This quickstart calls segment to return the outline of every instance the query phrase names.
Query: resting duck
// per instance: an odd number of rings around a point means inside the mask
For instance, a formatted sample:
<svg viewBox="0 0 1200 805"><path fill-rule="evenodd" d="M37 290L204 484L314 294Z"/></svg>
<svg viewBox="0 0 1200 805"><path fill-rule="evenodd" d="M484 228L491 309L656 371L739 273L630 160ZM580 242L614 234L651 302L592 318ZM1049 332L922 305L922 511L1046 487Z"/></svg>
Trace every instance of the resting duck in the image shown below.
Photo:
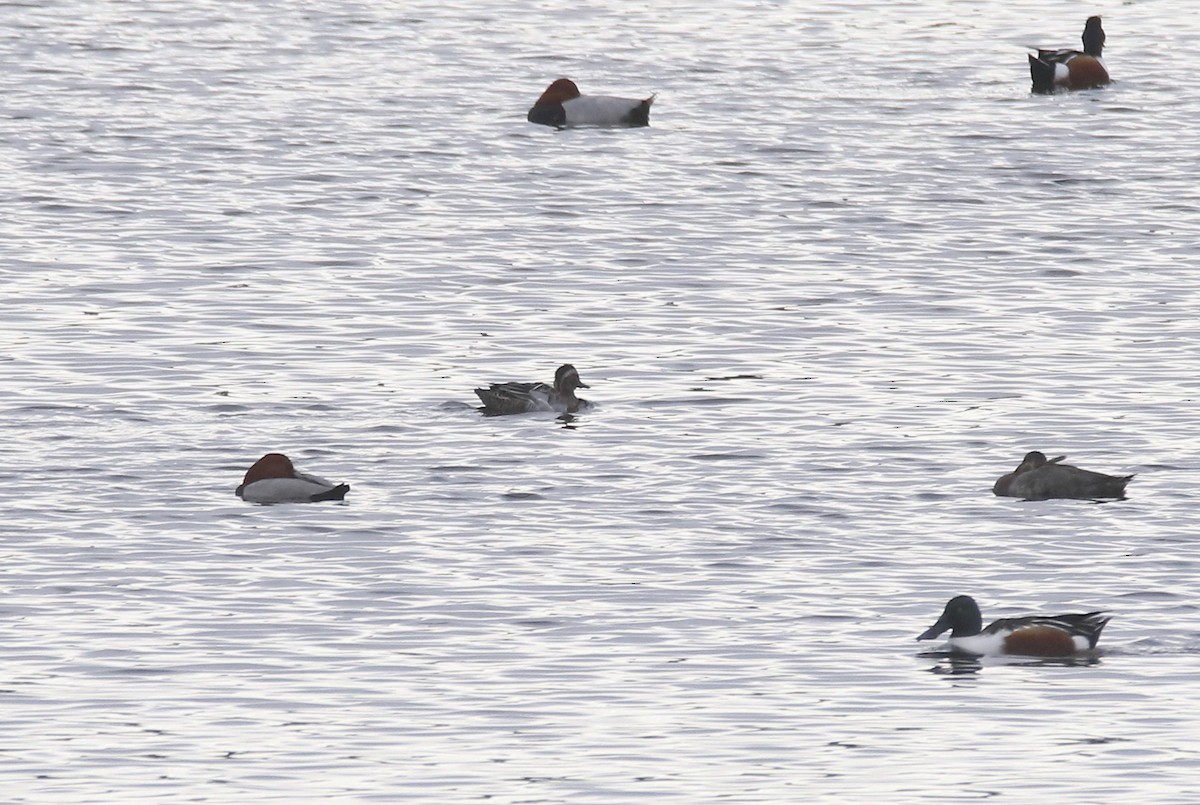
<svg viewBox="0 0 1200 805"><path fill-rule="evenodd" d="M591 388L582 382L576 369L571 364L563 364L556 372L553 384L512 382L493 384L487 389L476 388L475 392L483 404L480 410L490 414L508 414L552 411L562 413L575 413L591 404L575 396L575 388Z"/></svg>
<svg viewBox="0 0 1200 805"><path fill-rule="evenodd" d="M948 643L953 650L979 655L1018 655L1048 657L1060 657L1094 649L1102 631L1110 618L1103 612L1049 616L1033 616L999 619L983 629L980 609L974 599L964 594L951 599L935 624L916 639L930 641L949 629L951 633Z"/></svg>
<svg viewBox="0 0 1200 805"><path fill-rule="evenodd" d="M1057 88L1084 89L1110 84L1110 78L1101 56L1106 37L1099 16L1091 16L1086 23L1082 38L1084 48L1082 52L1071 49L1049 50L1037 49L1037 55L1028 54L1033 93L1053 93Z"/></svg>
<svg viewBox="0 0 1200 805"><path fill-rule="evenodd" d="M551 83L527 114L528 122L561 128L583 126L620 127L641 127L649 125L648 115L655 96L639 100L597 95L587 96L582 95L574 82L566 78L560 78Z"/></svg>
<svg viewBox="0 0 1200 805"><path fill-rule="evenodd" d="M312 502L332 500L342 501L350 488L347 484L335 484L323 478L303 473L295 469L290 459L281 453L270 453L257 460L246 473L242 483L235 491L238 496L249 502L267 504L293 502Z"/></svg>
<svg viewBox="0 0 1200 805"><path fill-rule="evenodd" d="M1039 451L1028 452L1014 471L997 479L992 491L998 496L1018 497L1028 500L1043 500L1061 498L1080 499L1113 498L1124 499L1126 485L1134 476L1111 476L1060 463L1067 456L1059 456L1049 460Z"/></svg>

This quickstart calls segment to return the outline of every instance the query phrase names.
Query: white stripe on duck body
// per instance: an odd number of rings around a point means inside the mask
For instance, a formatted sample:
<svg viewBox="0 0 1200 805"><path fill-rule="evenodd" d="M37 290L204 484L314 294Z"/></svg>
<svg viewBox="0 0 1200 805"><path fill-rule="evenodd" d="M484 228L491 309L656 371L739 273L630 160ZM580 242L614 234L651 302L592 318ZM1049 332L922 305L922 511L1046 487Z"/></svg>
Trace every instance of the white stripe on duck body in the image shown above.
<svg viewBox="0 0 1200 805"><path fill-rule="evenodd" d="M950 599L936 623L916 639L930 641L950 629L949 646L956 651L979 655L1014 655L1048 657L1066 656L1094 649L1110 617L1102 612L1048 616L1039 615L1000 619L983 628L980 609L974 599L964 594Z"/></svg>
<svg viewBox="0 0 1200 805"><path fill-rule="evenodd" d="M1115 476L1087 470L1061 463L1067 456L1058 456L1049 460L1041 451L1030 451L1014 471L999 478L993 486L994 495L1023 498L1027 500L1125 498L1125 487L1135 475Z"/></svg>
<svg viewBox="0 0 1200 805"><path fill-rule="evenodd" d="M608 127L643 127L649 125L649 111L656 95L641 100L599 95L582 95L574 82L566 78L560 78L551 83L527 113L527 120L533 123L561 128L585 126Z"/></svg>
<svg viewBox="0 0 1200 805"><path fill-rule="evenodd" d="M1086 89L1106 85L1111 80L1101 56L1106 39L1099 16L1092 16L1086 21L1082 39L1084 47L1083 52L1072 49L1036 49L1038 55L1028 54L1033 93L1052 93L1058 89Z"/></svg>
<svg viewBox="0 0 1200 805"><path fill-rule="evenodd" d="M336 484L326 479L297 470L286 455L279 453L268 453L255 462L245 475L242 484L237 487L236 494L248 502L265 504L303 502L342 501L350 488L348 484Z"/></svg>
<svg viewBox="0 0 1200 805"><path fill-rule="evenodd" d="M578 398L575 394L576 388L590 388L580 378L575 366L565 363L556 371L553 385L537 382L511 382L491 384L489 388L476 388L475 392L483 404L480 410L490 414L512 414L534 412L576 413L591 406L588 401Z"/></svg>

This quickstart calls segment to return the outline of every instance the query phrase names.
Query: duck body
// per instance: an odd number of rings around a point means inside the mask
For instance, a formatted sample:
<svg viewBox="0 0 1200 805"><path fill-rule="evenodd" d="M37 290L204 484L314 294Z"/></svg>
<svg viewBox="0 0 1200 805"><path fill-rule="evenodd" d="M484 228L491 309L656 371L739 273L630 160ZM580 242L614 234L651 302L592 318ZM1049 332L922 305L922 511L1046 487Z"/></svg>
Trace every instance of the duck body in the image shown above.
<svg viewBox="0 0 1200 805"><path fill-rule="evenodd" d="M1026 500L1124 498L1126 485L1134 476L1112 476L1060 463L1067 457L1060 456L1047 460L1044 454L1038 451L1033 451L1027 454L1015 470L997 480L993 488L994 495L1022 498Z"/></svg>
<svg viewBox="0 0 1200 805"><path fill-rule="evenodd" d="M1086 89L1108 84L1111 80L1101 56L1106 37L1098 15L1087 19L1082 37L1084 50L1062 49L1057 50L1037 49L1037 54L1028 54L1033 93L1052 93L1059 89Z"/></svg>
<svg viewBox="0 0 1200 805"><path fill-rule="evenodd" d="M936 623L916 639L930 641L950 629L949 645L953 651L986 656L1012 655L1047 657L1062 657L1094 649L1102 631L1110 618L1102 612L1048 616L1040 615L1000 619L983 628L979 606L970 596L963 595L950 599Z"/></svg>
<svg viewBox="0 0 1200 805"><path fill-rule="evenodd" d="M298 471L287 456L279 453L270 453L258 460L247 472L235 493L245 501L264 504L299 502L316 502L329 500L342 501L350 488L347 484L335 484L323 478Z"/></svg>
<svg viewBox="0 0 1200 805"><path fill-rule="evenodd" d="M575 388L590 388L582 382L576 369L571 364L563 364L556 372L553 384L512 382L493 384L488 388L476 388L475 393L483 404L480 410L492 415L540 412L575 413L591 405L585 400L579 399L575 394Z"/></svg>
<svg viewBox="0 0 1200 805"><path fill-rule="evenodd" d="M560 78L551 83L527 114L527 120L532 123L562 128L586 126L607 127L641 127L649 125L649 112L655 96L640 100L598 95L582 95L575 84L570 79Z"/></svg>

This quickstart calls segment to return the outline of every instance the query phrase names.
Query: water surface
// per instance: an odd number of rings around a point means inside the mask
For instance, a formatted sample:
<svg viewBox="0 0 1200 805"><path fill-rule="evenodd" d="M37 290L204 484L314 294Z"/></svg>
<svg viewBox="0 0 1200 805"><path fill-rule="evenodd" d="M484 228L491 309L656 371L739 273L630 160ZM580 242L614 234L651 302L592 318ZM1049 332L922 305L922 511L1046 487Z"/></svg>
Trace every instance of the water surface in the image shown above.
<svg viewBox="0 0 1200 805"><path fill-rule="evenodd" d="M1197 89L1178 80L1196 57L1197 16L1182 0L1054 9L1024 1L990 9L967 3L628 4L84 3L9 4L0 34L0 158L9 186L0 203L5 312L0 324L0 500L5 516L0 778L11 801L203 801L654 802L1195 801L1198 563L1194 539L1197 330ZM1097 658L1076 662L955 662L915 639L954 593L974 594L987 617L1106 608L1114 613ZM991 496L991 484L1034 448L1110 474L1137 473L1126 502L1023 502ZM1088 13L1104 14L1114 86L1071 95L1031 97L1022 45L1074 45ZM560 74L591 92L657 97L648 129L558 131L525 123L526 108ZM499 380L549 380L561 362L576 364L598 408L575 419L478 416L472 388ZM232 494L247 466L268 450L353 487L345 505L252 507Z"/></svg>

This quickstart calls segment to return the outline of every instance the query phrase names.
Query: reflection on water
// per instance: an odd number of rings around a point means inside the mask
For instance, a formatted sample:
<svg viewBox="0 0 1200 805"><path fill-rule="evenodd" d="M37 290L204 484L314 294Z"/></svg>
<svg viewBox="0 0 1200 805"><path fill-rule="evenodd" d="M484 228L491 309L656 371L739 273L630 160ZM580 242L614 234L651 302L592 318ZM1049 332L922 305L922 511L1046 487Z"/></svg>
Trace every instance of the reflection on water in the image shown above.
<svg viewBox="0 0 1200 805"><path fill-rule="evenodd" d="M1100 661L1100 655L1096 653L1088 653L1067 657L990 656L986 657L953 651L920 652L917 657L937 659L939 663L927 669L933 674L952 676L974 675L991 666L1055 667L1084 667L1098 665Z"/></svg>

